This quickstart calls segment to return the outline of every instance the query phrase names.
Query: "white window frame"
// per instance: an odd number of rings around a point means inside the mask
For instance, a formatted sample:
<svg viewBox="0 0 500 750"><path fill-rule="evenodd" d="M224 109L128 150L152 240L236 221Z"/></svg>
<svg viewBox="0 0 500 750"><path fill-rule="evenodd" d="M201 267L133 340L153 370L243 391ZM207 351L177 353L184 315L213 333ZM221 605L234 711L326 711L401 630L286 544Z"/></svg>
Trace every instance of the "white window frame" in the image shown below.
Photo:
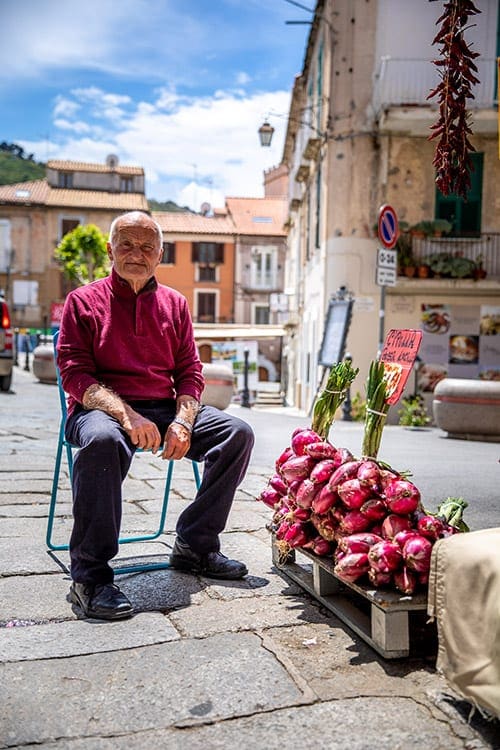
<svg viewBox="0 0 500 750"><path fill-rule="evenodd" d="M257 322L257 318L256 314L257 308L267 309L268 313L268 325L271 320L271 312L269 303L261 302L252 302L251 308L252 312L251 311L252 324L256 325L260 325L263 323Z"/></svg>
<svg viewBox="0 0 500 750"><path fill-rule="evenodd" d="M278 247L275 245L256 245L251 247L251 287L254 289L267 290L276 289L278 285ZM266 270L267 264L266 259L270 259L269 268L270 269Z"/></svg>

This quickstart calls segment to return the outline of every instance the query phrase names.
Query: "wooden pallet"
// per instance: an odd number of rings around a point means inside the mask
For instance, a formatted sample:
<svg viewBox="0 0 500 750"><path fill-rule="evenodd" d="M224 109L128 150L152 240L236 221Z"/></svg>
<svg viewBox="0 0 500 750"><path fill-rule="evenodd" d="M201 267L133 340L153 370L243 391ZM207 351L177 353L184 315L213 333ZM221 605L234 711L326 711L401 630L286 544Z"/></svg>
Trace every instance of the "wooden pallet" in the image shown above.
<svg viewBox="0 0 500 750"><path fill-rule="evenodd" d="M378 589L365 585L347 583L334 574L334 562L327 558L321 558L303 549L291 551L284 561L273 536L272 543L272 554L273 562L285 575L298 584L332 612L382 656L387 659L407 657L410 652L410 617L412 613L425 612L427 608L427 596L426 591L409 597L390 590Z"/></svg>

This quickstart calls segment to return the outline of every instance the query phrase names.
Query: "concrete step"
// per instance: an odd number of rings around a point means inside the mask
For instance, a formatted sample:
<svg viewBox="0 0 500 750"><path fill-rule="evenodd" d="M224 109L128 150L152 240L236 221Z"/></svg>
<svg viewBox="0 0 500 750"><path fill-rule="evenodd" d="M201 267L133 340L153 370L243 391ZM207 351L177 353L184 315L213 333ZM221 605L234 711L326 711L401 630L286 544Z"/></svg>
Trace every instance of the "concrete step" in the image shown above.
<svg viewBox="0 0 500 750"><path fill-rule="evenodd" d="M278 392L270 392L258 391L256 396L255 405L259 406L281 406L283 402L281 394Z"/></svg>

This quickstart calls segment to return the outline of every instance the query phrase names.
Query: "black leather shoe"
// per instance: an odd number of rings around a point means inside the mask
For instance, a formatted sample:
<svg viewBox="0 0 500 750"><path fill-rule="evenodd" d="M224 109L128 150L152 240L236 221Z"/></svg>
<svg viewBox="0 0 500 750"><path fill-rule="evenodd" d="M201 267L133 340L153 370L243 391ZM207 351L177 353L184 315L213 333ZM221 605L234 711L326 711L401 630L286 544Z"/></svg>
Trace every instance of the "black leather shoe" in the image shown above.
<svg viewBox="0 0 500 750"><path fill-rule="evenodd" d="M170 558L170 565L172 568L219 579L240 579L248 573L248 569L244 563L235 560L229 559L220 552L211 552L204 554L199 554L194 551L186 544L176 539Z"/></svg>
<svg viewBox="0 0 500 750"><path fill-rule="evenodd" d="M69 594L71 602L79 606L87 617L108 620L114 620L127 618L131 616L134 612L131 602L128 599L115 584L89 584L73 582L70 588Z"/></svg>

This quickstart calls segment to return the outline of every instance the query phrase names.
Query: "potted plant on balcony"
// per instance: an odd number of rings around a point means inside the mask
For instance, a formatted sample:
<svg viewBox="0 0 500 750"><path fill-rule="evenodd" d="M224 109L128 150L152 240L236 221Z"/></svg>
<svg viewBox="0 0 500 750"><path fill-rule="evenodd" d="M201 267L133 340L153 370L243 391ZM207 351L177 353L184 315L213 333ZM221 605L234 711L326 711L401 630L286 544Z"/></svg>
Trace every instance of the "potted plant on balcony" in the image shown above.
<svg viewBox="0 0 500 750"><path fill-rule="evenodd" d="M474 261L473 276L474 280L480 280L486 278L487 274L486 270L483 266L483 259L482 255L478 255Z"/></svg>
<svg viewBox="0 0 500 750"><path fill-rule="evenodd" d="M410 233L406 230L401 232L397 241L396 246L398 256L398 274L410 277L415 275L417 264L412 251L412 239Z"/></svg>
<svg viewBox="0 0 500 750"><path fill-rule="evenodd" d="M452 229L452 224L448 221L444 219L436 219L431 222L430 223L432 231L432 235L436 237L440 237L446 235L450 233Z"/></svg>

